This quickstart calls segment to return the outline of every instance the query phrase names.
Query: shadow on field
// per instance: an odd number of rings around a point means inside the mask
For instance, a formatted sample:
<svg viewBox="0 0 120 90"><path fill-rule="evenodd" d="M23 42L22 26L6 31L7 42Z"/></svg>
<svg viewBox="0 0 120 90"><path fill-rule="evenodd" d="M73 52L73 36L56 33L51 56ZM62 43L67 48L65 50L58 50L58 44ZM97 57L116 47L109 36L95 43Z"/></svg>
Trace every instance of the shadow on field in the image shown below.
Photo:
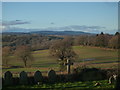
<svg viewBox="0 0 120 90"><path fill-rule="evenodd" d="M1 68L4 69L10 69L21 68L25 68L22 66L12 66L5 68Z"/></svg>
<svg viewBox="0 0 120 90"><path fill-rule="evenodd" d="M90 63L93 64L100 64L107 63L111 63L120 62L120 61L109 61L107 62L102 62Z"/></svg>

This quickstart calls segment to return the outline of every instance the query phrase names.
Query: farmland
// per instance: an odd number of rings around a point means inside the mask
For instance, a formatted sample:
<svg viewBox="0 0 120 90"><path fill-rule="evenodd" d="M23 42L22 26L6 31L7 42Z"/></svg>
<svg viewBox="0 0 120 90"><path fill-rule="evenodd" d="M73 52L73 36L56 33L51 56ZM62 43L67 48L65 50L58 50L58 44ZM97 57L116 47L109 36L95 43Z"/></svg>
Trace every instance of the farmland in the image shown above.
<svg viewBox="0 0 120 90"><path fill-rule="evenodd" d="M73 46L73 50L76 52L77 56L76 60L75 61L73 66L72 67L82 66L84 65L88 67L106 68L117 68L118 59L117 50L101 48L97 47L83 46ZM23 68L23 62L22 62L15 57L16 56L11 56L9 63L9 65L12 67L6 67L8 68L3 67L3 72L8 71L8 70L12 72L20 72L24 70L24 71L29 72L33 72L37 70L43 71L47 71L52 68L53 69L57 71L58 71L59 67L57 60L58 59L50 55L50 53L49 49L47 50L43 50L33 51L32 53L34 57L34 61L28 62L30 66L31 67Z"/></svg>

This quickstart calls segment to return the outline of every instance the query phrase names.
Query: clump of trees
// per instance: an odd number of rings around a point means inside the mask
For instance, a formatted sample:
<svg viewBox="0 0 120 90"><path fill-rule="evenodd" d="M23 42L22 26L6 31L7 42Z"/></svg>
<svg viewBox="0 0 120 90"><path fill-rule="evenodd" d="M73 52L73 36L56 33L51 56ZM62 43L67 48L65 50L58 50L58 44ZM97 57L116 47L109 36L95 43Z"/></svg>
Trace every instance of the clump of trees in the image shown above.
<svg viewBox="0 0 120 90"><path fill-rule="evenodd" d="M103 47L108 48L119 49L120 47L120 42L119 44L120 40L120 36L119 32L116 32L115 35L104 34L102 31L101 34L93 35L86 35L76 36L75 39L75 45L79 45L90 46Z"/></svg>
<svg viewBox="0 0 120 90"><path fill-rule="evenodd" d="M13 47L11 48L15 50L17 47L18 46L25 45L30 46L32 50L38 50L49 49L49 48L55 39L56 40L63 39L60 37L52 36L48 36L37 34L3 34L2 37L2 45L3 47L8 46Z"/></svg>
<svg viewBox="0 0 120 90"><path fill-rule="evenodd" d="M109 47L115 49L119 49L120 47L120 34L116 33L109 41Z"/></svg>
<svg viewBox="0 0 120 90"><path fill-rule="evenodd" d="M71 60L72 63L75 59L76 53L73 51L72 46L73 42L71 37L66 37L66 38L62 40L58 40L51 45L50 50L50 54L53 54L51 55L57 57L59 62L60 68L60 70L64 70L65 69L65 65L64 64L66 63L67 59Z"/></svg>

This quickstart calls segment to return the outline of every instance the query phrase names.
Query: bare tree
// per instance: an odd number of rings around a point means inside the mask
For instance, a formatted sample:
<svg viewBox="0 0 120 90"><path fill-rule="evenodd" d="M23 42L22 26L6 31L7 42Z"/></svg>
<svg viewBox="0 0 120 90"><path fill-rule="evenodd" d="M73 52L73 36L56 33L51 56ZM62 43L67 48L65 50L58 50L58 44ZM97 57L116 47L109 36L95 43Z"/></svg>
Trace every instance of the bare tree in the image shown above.
<svg viewBox="0 0 120 90"><path fill-rule="evenodd" d="M2 61L5 66L8 66L8 61L9 63L11 53L10 48L11 47L5 46L7 47L3 47L2 50Z"/></svg>
<svg viewBox="0 0 120 90"><path fill-rule="evenodd" d="M80 45L84 45L85 46L89 44L90 40L89 41L90 37L87 35L79 35L81 36L77 36L76 41L77 44Z"/></svg>
<svg viewBox="0 0 120 90"><path fill-rule="evenodd" d="M73 50L72 47L71 40L68 40L72 38L66 38L68 39L60 40L59 40L54 43L53 44L50 48L50 54L51 54L56 57L58 58L60 66L63 67L64 64L67 60L68 59L72 61L76 60L75 59L76 54Z"/></svg>
<svg viewBox="0 0 120 90"><path fill-rule="evenodd" d="M33 56L32 56L30 48L27 46L20 46L18 47L17 48L15 54L19 59L23 61L25 67L27 67L27 62L33 60Z"/></svg>
<svg viewBox="0 0 120 90"><path fill-rule="evenodd" d="M111 36L108 34L104 34L102 31L101 34L97 35L95 39L95 44L93 45L100 47L108 47L109 38L110 40Z"/></svg>
<svg viewBox="0 0 120 90"><path fill-rule="evenodd" d="M114 49L119 49L120 48L120 44L119 39L120 41L120 35L116 35L112 37L109 41L109 47L110 47Z"/></svg>

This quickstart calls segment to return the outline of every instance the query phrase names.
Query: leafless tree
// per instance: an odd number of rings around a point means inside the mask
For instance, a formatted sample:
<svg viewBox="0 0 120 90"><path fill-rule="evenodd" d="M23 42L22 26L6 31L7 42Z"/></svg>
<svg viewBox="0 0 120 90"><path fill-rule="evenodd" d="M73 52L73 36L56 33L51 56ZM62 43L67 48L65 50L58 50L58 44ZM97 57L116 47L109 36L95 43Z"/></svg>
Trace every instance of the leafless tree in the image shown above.
<svg viewBox="0 0 120 90"><path fill-rule="evenodd" d="M25 67L27 67L27 62L33 60L33 56L32 56L30 48L27 46L20 46L18 47L17 48L15 54L19 59L23 61Z"/></svg>
<svg viewBox="0 0 120 90"><path fill-rule="evenodd" d="M10 61L10 56L11 54L10 47L6 46L7 47L3 47L2 50L2 61L5 66L8 66L8 62Z"/></svg>
<svg viewBox="0 0 120 90"><path fill-rule="evenodd" d="M74 61L76 56L76 54L73 50L72 47L71 40L68 40L71 38L66 38L62 40L59 40L54 43L53 44L50 48L50 54L51 54L56 57L58 58L59 62L59 63L62 67L67 60L68 59L72 61Z"/></svg>

